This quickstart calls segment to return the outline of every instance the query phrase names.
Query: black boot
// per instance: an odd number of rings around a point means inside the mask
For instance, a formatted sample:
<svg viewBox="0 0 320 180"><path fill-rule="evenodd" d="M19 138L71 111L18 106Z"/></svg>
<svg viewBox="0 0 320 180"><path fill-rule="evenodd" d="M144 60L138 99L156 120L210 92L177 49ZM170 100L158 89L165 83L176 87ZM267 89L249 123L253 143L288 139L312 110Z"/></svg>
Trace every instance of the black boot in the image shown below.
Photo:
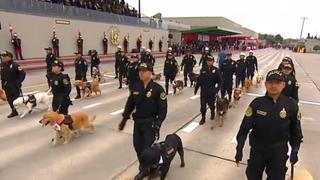
<svg viewBox="0 0 320 180"><path fill-rule="evenodd" d="M213 111L211 111L211 115L210 119L213 120L215 119L215 112Z"/></svg>
<svg viewBox="0 0 320 180"><path fill-rule="evenodd" d="M14 110L12 110L11 114L8 115L7 118L11 118L17 116L18 116L18 113L15 108Z"/></svg>
<svg viewBox="0 0 320 180"><path fill-rule="evenodd" d="M206 117L205 113L201 115L203 116L202 117L199 123L199 125L203 125L205 122L205 117Z"/></svg>
<svg viewBox="0 0 320 180"><path fill-rule="evenodd" d="M80 99L81 97L80 93L79 95L78 93L77 96L73 99Z"/></svg>

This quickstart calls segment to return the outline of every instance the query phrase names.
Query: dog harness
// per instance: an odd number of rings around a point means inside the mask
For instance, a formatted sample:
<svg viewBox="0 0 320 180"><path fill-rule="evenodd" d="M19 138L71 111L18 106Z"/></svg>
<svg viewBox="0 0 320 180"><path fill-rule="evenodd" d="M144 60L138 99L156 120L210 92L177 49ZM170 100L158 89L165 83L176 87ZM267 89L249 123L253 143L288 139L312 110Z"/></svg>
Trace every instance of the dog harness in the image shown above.
<svg viewBox="0 0 320 180"><path fill-rule="evenodd" d="M55 121L55 125L53 125L53 127L55 130L54 126L56 125L56 124L60 126L63 124L67 125L70 130L73 130L73 121L71 115L65 115L63 120L58 117ZM59 132L61 129L61 127L60 128L56 128L58 129L60 129Z"/></svg>
<svg viewBox="0 0 320 180"><path fill-rule="evenodd" d="M32 108L33 108L37 105L36 102L37 101L34 95L32 94L30 95L28 95L28 99L29 100L25 101L25 105L28 105L26 104L31 103L32 104Z"/></svg>

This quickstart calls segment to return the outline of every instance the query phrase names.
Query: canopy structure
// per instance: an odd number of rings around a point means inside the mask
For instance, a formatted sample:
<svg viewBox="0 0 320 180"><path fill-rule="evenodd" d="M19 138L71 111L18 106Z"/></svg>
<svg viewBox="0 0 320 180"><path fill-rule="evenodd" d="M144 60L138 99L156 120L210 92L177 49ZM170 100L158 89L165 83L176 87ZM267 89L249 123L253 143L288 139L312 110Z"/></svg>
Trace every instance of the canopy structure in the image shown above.
<svg viewBox="0 0 320 180"><path fill-rule="evenodd" d="M207 27L194 29L181 31L182 34L193 34L191 33L201 34L214 35L221 36L234 35L241 34L241 32L236 31L223 28L217 26L213 26L211 27Z"/></svg>

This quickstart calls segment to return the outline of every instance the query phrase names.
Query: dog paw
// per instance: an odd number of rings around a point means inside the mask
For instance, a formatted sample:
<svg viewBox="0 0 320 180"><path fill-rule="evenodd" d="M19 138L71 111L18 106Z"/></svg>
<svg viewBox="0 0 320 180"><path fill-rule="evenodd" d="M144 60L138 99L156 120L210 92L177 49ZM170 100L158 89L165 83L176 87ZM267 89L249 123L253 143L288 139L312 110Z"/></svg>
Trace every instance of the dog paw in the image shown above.
<svg viewBox="0 0 320 180"><path fill-rule="evenodd" d="M183 163L185 162L181 163L180 167L185 167L185 163Z"/></svg>

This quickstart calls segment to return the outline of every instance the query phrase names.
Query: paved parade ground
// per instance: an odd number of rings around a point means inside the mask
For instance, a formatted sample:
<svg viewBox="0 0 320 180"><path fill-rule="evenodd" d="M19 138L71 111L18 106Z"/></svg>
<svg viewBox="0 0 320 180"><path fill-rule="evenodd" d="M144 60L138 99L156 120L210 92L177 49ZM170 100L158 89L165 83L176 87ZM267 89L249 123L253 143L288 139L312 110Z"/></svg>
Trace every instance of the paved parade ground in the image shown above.
<svg viewBox="0 0 320 180"><path fill-rule="evenodd" d="M45 110L39 107L31 114L22 119L17 117L10 119L6 118L10 111L8 104L0 102L0 180L103 180L116 179L127 180L132 179L138 173L138 164L132 142L133 122L129 120L123 132L118 132L118 124L122 118L122 113L128 94L128 88L118 89L118 80L114 79L113 64L103 64L101 70L105 73L106 82L102 84L102 96L74 100L69 112L83 111L91 116L97 115L95 123L96 131L93 135L84 131L80 137L72 138L70 144L51 146L51 140L54 136L54 131L49 127L42 128L38 122ZM225 120L225 126L210 130L211 123L217 123L209 120L209 112L208 111L206 124L199 126L200 116L200 105L199 92L195 97L193 88L185 88L181 94L173 95L168 95L168 115L161 128L160 141L169 133L177 132L182 139L184 145L186 165L183 169L179 167L180 161L177 155L174 160L167 177L168 180L178 179L189 180L239 180L246 179L245 175L246 161L249 155L249 147L247 142L244 151L244 159L238 168L234 162L236 144L235 137L248 104L257 96L263 95L265 91L264 84L256 86L254 81L254 85L248 93L243 94L239 104L229 110ZM286 50L263 49L255 51L258 61L260 74L265 75L271 69L277 68L282 58L288 54L293 58L295 64L296 76L300 86L299 93L304 139L299 152L299 161L296 165L296 171L307 169L315 179L320 178L320 159L318 154L320 146L320 122L318 118L320 111L320 55L312 54L296 54ZM24 93L47 90L45 72L28 72L23 85ZM162 73L164 58L156 59L155 72ZM66 71L74 80L74 69L69 67ZM238 59L240 53L233 53L233 59ZM76 96L75 88L72 89L71 98ZM180 65L182 56L176 58ZM159 82L164 87L164 77ZM176 79L183 79L181 72ZM195 72L200 71L197 63ZM198 63L201 55L196 55ZM289 179L289 169L287 173Z"/></svg>

